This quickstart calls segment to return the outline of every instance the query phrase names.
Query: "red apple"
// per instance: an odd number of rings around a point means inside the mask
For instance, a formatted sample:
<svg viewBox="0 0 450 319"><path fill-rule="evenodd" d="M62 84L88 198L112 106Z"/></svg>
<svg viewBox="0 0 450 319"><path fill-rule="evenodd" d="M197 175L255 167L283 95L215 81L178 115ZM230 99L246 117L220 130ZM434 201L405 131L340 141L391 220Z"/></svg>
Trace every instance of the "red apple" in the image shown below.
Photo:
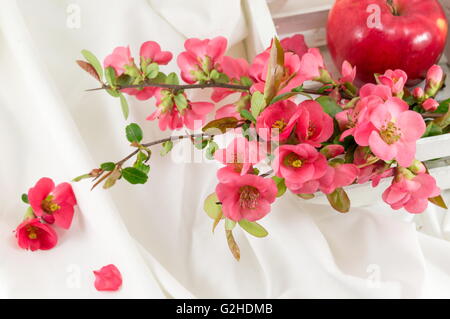
<svg viewBox="0 0 450 319"><path fill-rule="evenodd" d="M357 78L363 82L374 82L374 73L383 73L388 69L403 69L408 75L408 85L416 84L423 80L428 69L439 60L444 49L447 36L448 24L443 9L437 0L337 0L329 14L327 29L328 48L335 63L339 69L345 59L357 68Z"/></svg>

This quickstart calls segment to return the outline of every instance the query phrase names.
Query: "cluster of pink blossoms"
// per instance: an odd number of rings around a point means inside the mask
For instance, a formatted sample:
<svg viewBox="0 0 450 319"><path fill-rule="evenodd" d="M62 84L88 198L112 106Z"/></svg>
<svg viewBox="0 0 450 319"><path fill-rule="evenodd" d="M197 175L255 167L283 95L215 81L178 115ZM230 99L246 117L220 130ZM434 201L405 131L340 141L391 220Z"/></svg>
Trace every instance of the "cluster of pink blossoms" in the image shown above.
<svg viewBox="0 0 450 319"><path fill-rule="evenodd" d="M16 236L19 246L24 249L28 249L32 251L39 250L49 250L56 246L58 238L56 231L50 225L55 225L64 229L69 229L71 225L74 213L74 207L77 203L76 199L71 186L69 183L62 183L56 186L51 178L41 178L34 187L30 188L24 200L30 204L29 208L22 223L16 229Z"/></svg>
<svg viewBox="0 0 450 319"><path fill-rule="evenodd" d="M346 61L342 64L341 75L336 81L326 68L320 51L305 44L303 36L297 35L275 43L254 58L251 64L242 59L225 56L228 41L222 37L202 40L193 38L185 41L185 50L177 58L182 80L189 84L212 87L211 100L218 104L226 98L233 101L219 107L212 116L216 121L235 119L234 133L239 135L226 148L217 150L213 156L225 166L218 171L216 193L224 216L232 221L246 220L252 222L261 219L270 212L272 204L285 188L302 197L319 192L330 195L351 184L371 182L375 188L383 178L393 177L392 185L384 192L383 199L394 209L404 208L411 213L421 213L427 206L428 200L440 195L435 181L415 157L417 140L423 136L426 130L424 118L420 113L436 111L439 104L434 98L444 81L442 69L437 64L428 71L425 88L418 87L411 91L406 88L407 74L401 70L388 70L383 74L375 74L376 84L366 84L359 89L353 84L357 70ZM128 76L143 87L121 89L121 91L142 100L156 97L156 107L147 120L158 120L160 129L199 128L197 121L204 125L208 115L215 110L212 102L192 102L184 91L167 85L179 85L176 74L146 77L148 65L165 65L172 59L172 53L163 51L155 42L150 41L143 44L140 51L140 67L136 66L128 48L120 47L104 60L104 66L114 68L117 77ZM314 99L310 96L300 103L294 97L299 94L307 95L303 85L312 81L322 84L318 95L329 95ZM261 174L254 166L261 163L270 164L272 173ZM158 83L157 79L162 80L165 86L159 87L145 84ZM253 128L255 135L243 134ZM284 64L274 68L274 60ZM421 111L413 110L410 105L418 106ZM272 59L278 51L277 59Z"/></svg>

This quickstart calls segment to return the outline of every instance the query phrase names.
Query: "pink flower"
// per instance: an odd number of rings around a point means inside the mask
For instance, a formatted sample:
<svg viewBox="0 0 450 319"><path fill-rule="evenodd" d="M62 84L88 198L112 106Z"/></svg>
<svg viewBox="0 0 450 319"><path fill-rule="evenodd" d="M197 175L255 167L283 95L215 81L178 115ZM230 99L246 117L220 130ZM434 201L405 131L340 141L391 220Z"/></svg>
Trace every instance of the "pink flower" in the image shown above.
<svg viewBox="0 0 450 319"><path fill-rule="evenodd" d="M390 87L385 85L377 85L370 83L368 83L363 86L360 90L359 95L360 93L360 97L362 100L365 96L366 97L374 95L379 97L385 101L392 97L392 92Z"/></svg>
<svg viewBox="0 0 450 319"><path fill-rule="evenodd" d="M362 125L367 125L368 120L369 116L373 109L377 108L379 105L383 104L383 100L379 97L375 95L369 95L359 100L355 107L350 109L345 110L336 114L335 118L342 132L340 140L343 141L347 136L354 135L357 128Z"/></svg>
<svg viewBox="0 0 450 319"><path fill-rule="evenodd" d="M28 196L30 204L36 216L41 217L48 223L52 224L54 223L58 226L67 229L70 227L74 213L74 206L77 202L71 186L69 183L62 183L56 186L51 178L41 178L34 187L30 188L28 192Z"/></svg>
<svg viewBox="0 0 450 319"><path fill-rule="evenodd" d="M95 276L95 283L94 283L96 290L101 291L117 291L121 287L122 283L122 276L118 268L114 264L110 264L103 267L99 270L93 272Z"/></svg>
<svg viewBox="0 0 450 319"><path fill-rule="evenodd" d="M48 250L53 248L57 244L58 238L56 233L53 228L46 224L40 222L39 218L35 218L31 219L28 219L22 222L16 229L16 237L18 241L18 245L23 249L34 251L39 249L42 250Z"/></svg>
<svg viewBox="0 0 450 319"><path fill-rule="evenodd" d="M292 89L301 85L306 80L299 74L301 67L301 65L299 56L291 52L285 52L284 57L284 68L285 74L283 84L282 82L280 86L281 90L277 93L280 94L291 91ZM252 87L252 92L257 91L263 92L267 75L270 55L270 50L268 49L255 57L250 67L249 72L251 79L255 82Z"/></svg>
<svg viewBox="0 0 450 319"><path fill-rule="evenodd" d="M423 109L427 111L432 112L436 111L439 105L439 104L436 100L432 98L427 98L422 104Z"/></svg>
<svg viewBox="0 0 450 319"><path fill-rule="evenodd" d="M104 68L110 67L114 68L116 75L118 76L122 75L125 71L125 67L128 66L133 66L134 64L134 60L131 56L130 49L127 45L127 47L118 47L114 49L113 53L107 56L104 61Z"/></svg>
<svg viewBox="0 0 450 319"><path fill-rule="evenodd" d="M403 70L397 69L395 71L391 70L387 70L384 74L385 75L380 75L377 77L377 81L381 84L389 87L394 95L398 95L399 96L403 95L403 90L405 85L407 81L407 75Z"/></svg>
<svg viewBox="0 0 450 319"><path fill-rule="evenodd" d="M325 175L319 179L319 188L323 193L328 194L332 193L338 188L350 185L355 181L359 174L359 170L357 166L353 164L334 163L330 163L328 167Z"/></svg>
<svg viewBox="0 0 450 319"><path fill-rule="evenodd" d="M280 43L285 52L291 52L301 57L308 51L308 47L305 42L304 37L302 34L297 34L290 37L284 38L284 39L280 41Z"/></svg>
<svg viewBox="0 0 450 319"><path fill-rule="evenodd" d="M342 76L339 80L340 83L347 83L345 82L353 83L354 80L356 76L356 67L352 67L352 66L348 61L344 61L342 65L342 70L341 72Z"/></svg>
<svg viewBox="0 0 450 319"><path fill-rule="evenodd" d="M330 159L338 156L344 153L345 151L344 147L342 145L336 144L330 144L325 146L319 151L328 159Z"/></svg>
<svg viewBox="0 0 450 319"><path fill-rule="evenodd" d="M423 98L425 93L424 94L424 90L420 87L416 87L416 89L415 87L412 93L414 97L415 98L419 100Z"/></svg>
<svg viewBox="0 0 450 319"><path fill-rule="evenodd" d="M357 144L363 146L369 145L372 152L379 158L385 161L396 159L399 164L404 167L409 167L414 159L416 147L416 141L422 136L425 131L425 124L420 114L408 110L408 106L403 100L396 98L391 98L383 104L374 109L371 113L368 122L363 125L358 126L354 134Z"/></svg>
<svg viewBox="0 0 450 319"><path fill-rule="evenodd" d="M427 82L434 86L440 85L440 84L443 80L444 76L444 73L442 69L439 65L433 65L428 71L426 77Z"/></svg>
<svg viewBox="0 0 450 319"><path fill-rule="evenodd" d="M249 67L248 62L244 59L240 58L236 59L228 56L224 56L220 63L220 71L228 76L231 82L238 83L243 76L248 77ZM219 102L228 96L234 93L239 93L234 90L223 88L215 88L212 93L211 98L215 103ZM244 92L240 94L242 95L248 94Z"/></svg>
<svg viewBox="0 0 450 319"><path fill-rule="evenodd" d="M364 147L358 146L354 153L354 158L353 163L356 165L361 166L357 180L358 184L363 184L372 181L372 187L377 187L382 178L389 177L393 175L393 170L389 165L384 162L377 159L370 151L369 147Z"/></svg>
<svg viewBox="0 0 450 319"><path fill-rule="evenodd" d="M392 209L397 210L404 207L408 212L415 214L423 212L427 207L428 203L428 199L438 196L441 190L437 187L435 179L431 176L425 173L421 173L413 177L408 177L401 174L394 179L390 187L386 189L382 196L384 201L391 206Z"/></svg>
<svg viewBox="0 0 450 319"><path fill-rule="evenodd" d="M201 80L203 76L208 78L210 71L214 69L217 63L220 63L227 46L227 42L226 38L220 36L215 38L202 40L195 38L186 39L184 46L186 50L179 55L176 62L181 70L181 76L184 81L191 84Z"/></svg>
<svg viewBox="0 0 450 319"><path fill-rule="evenodd" d="M169 63L172 58L172 53L167 51L161 51L161 48L159 44L153 41L147 41L142 44L140 50L140 62L141 68L152 63L156 63L160 65L165 65ZM154 96L155 92L157 91L157 87L145 87L141 89L129 88L120 90L130 95L135 96L139 100L146 100Z"/></svg>
<svg viewBox="0 0 450 319"><path fill-rule="evenodd" d="M140 48L140 56L141 66L145 62L147 65L152 63L156 63L160 65L167 65L171 60L173 56L171 52L167 51L162 51L160 46L157 42L151 41L147 41L142 44Z"/></svg>
<svg viewBox="0 0 450 319"><path fill-rule="evenodd" d="M327 171L328 165L325 157L312 146L308 144L298 144L296 145L281 145L275 152L276 156L273 162L272 166L276 175L279 177L284 178L287 188L296 193L312 193L316 191L319 186L319 179L324 176Z"/></svg>
<svg viewBox="0 0 450 319"><path fill-rule="evenodd" d="M297 136L301 142L307 143L317 147L321 146L321 143L327 141L333 133L334 129L333 119L328 114L324 112L321 106L318 102L310 100L306 100L299 105L299 108L303 108L307 112L303 112L297 119L296 132Z"/></svg>
<svg viewBox="0 0 450 319"><path fill-rule="evenodd" d="M184 126L192 130L200 128L204 123L206 119L206 115L213 110L214 106L212 103L206 102L192 102L187 100L188 105L184 109L178 106L177 105L177 101L169 90L159 89L155 94L157 101L157 110L147 117L147 120L159 120L159 128L163 131L168 128L172 130L179 130ZM183 93L182 93L185 97L187 96Z"/></svg>
<svg viewBox="0 0 450 319"><path fill-rule="evenodd" d="M249 141L243 137L237 137L228 145L226 149L221 149L217 150L214 154L215 159L233 169L237 172L243 175L249 172L253 165L258 163L264 159L265 155L262 144L260 144L256 141Z"/></svg>
<svg viewBox="0 0 450 319"><path fill-rule="evenodd" d="M279 139L279 141L284 141L289 137L298 119L304 112L302 108L298 108L296 104L289 100L285 100L273 104L268 107L261 113L257 119L256 128L259 136L266 140L275 139Z"/></svg>
<svg viewBox="0 0 450 319"><path fill-rule="evenodd" d="M222 203L222 209L224 216L231 220L238 221L245 219L252 222L261 219L269 213L271 204L275 201L277 193L277 188L275 183L272 179L250 174L240 175L226 167L219 170L218 175L219 183L216 187L216 193L220 202Z"/></svg>
<svg viewBox="0 0 450 319"><path fill-rule="evenodd" d="M325 69L323 58L318 48L310 48L307 53L304 54L301 59L299 74L303 81L312 80L319 80L321 77L321 69Z"/></svg>

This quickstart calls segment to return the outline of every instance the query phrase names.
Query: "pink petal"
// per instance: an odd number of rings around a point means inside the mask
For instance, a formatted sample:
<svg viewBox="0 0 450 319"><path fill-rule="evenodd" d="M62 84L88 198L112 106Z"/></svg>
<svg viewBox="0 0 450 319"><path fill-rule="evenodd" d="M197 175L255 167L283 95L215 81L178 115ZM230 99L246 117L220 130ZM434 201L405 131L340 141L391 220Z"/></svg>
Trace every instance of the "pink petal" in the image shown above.
<svg viewBox="0 0 450 319"><path fill-rule="evenodd" d="M370 136L369 141L370 148L375 155L379 158L385 161L389 161L393 159L394 159L397 154L397 150L396 145L397 143L390 145L383 141L378 132L374 131L373 131Z"/></svg>
<svg viewBox="0 0 450 319"><path fill-rule="evenodd" d="M395 157L399 165L403 167L408 167L412 164L415 157L416 150L416 146L415 142L408 143L403 141L400 141L394 144L397 146L397 153Z"/></svg>
<svg viewBox="0 0 450 319"><path fill-rule="evenodd" d="M118 268L115 265L111 264L101 268L100 270L94 271L95 277L95 284L94 282L95 288L99 291L117 291L121 287L122 283L122 276Z"/></svg>
<svg viewBox="0 0 450 319"><path fill-rule="evenodd" d="M54 216L55 222L56 225L64 229L69 229L72 222L74 213L74 209L73 205L67 204L65 203L60 205L61 208L53 213L52 216Z"/></svg>
<svg viewBox="0 0 450 319"><path fill-rule="evenodd" d="M34 187L30 188L28 192L28 197L30 204L34 211L37 216L41 216L43 213L41 206L42 201L50 194L53 189L54 189L55 185L52 179L45 177L39 180Z"/></svg>
<svg viewBox="0 0 450 319"><path fill-rule="evenodd" d="M402 136L402 140L410 142L414 142L420 138L425 133L426 127L425 123L422 117L419 113L412 111L406 111L401 113L398 119L398 126L401 130Z"/></svg>

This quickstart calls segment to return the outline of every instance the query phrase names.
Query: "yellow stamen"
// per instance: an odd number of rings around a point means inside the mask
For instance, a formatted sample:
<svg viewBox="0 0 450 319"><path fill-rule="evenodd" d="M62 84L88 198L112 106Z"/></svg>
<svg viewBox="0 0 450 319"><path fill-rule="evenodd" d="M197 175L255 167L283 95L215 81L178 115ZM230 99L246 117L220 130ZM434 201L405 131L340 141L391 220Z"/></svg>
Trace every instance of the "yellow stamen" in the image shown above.
<svg viewBox="0 0 450 319"><path fill-rule="evenodd" d="M51 214L60 209L61 208L58 204L53 201L54 197L53 195L49 195L41 202L41 206L44 211L49 214Z"/></svg>
<svg viewBox="0 0 450 319"><path fill-rule="evenodd" d="M380 135L383 140L384 141L389 145L393 144L399 140L401 136L401 129L397 128L394 122L390 122L383 126L380 132Z"/></svg>
<svg viewBox="0 0 450 319"><path fill-rule="evenodd" d="M283 162L286 166L295 167L293 168L298 168L302 167L303 163L302 161L297 154L293 153L290 153L284 157Z"/></svg>
<svg viewBox="0 0 450 319"><path fill-rule="evenodd" d="M285 119L281 119L276 121L272 124L272 128L277 129L281 132L284 130L287 125L287 123L283 120Z"/></svg>

